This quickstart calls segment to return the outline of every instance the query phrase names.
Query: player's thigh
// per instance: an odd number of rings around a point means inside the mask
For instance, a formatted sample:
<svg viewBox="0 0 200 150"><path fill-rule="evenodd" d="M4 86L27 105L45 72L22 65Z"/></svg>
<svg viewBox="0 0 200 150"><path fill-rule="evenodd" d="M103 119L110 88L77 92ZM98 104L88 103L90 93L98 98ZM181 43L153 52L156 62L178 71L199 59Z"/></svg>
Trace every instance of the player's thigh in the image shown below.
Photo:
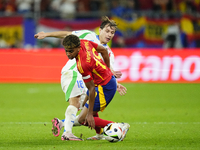
<svg viewBox="0 0 200 150"><path fill-rule="evenodd" d="M73 71L69 71L62 74L61 79L61 85L62 89L65 94L65 98L67 102L70 98L75 98L80 96L85 93L86 89L85 85L82 79L82 76L77 72Z"/></svg>

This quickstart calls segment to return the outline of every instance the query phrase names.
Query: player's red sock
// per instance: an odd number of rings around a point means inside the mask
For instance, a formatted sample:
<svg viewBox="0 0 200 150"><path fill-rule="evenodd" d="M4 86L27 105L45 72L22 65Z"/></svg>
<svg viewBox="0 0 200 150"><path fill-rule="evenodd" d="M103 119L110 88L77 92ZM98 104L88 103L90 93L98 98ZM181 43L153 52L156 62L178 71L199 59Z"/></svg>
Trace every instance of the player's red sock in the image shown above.
<svg viewBox="0 0 200 150"><path fill-rule="evenodd" d="M95 126L95 130L97 134L101 134L103 131L102 127L103 129L107 124L112 123L114 122L112 121L104 120L100 118L99 117L98 113L97 112L94 116ZM88 124L85 124L85 126L88 126ZM84 125L84 121L83 123L80 124Z"/></svg>
<svg viewBox="0 0 200 150"><path fill-rule="evenodd" d="M104 120L100 118L99 119L98 113L94 115L95 125L95 130L97 134L101 134L103 131L102 125L103 126L104 126L108 124L108 123L112 123L112 121ZM100 124L102 126L97 126ZM96 124L98 121L98 125ZM99 122L100 122L100 123L99 124Z"/></svg>
<svg viewBox="0 0 200 150"><path fill-rule="evenodd" d="M112 123L114 122L112 121L104 120L98 117L94 117L95 125L97 127L99 127L104 128L107 124Z"/></svg>
<svg viewBox="0 0 200 150"><path fill-rule="evenodd" d="M95 122L95 127L97 127L104 128L107 124L112 123L114 122L112 121L104 120L98 117L93 117ZM87 122L85 125L86 126L88 126ZM84 125L84 121L83 123L80 124Z"/></svg>
<svg viewBox="0 0 200 150"><path fill-rule="evenodd" d="M97 134L100 134L104 131L100 130L103 128L95 126L95 130Z"/></svg>

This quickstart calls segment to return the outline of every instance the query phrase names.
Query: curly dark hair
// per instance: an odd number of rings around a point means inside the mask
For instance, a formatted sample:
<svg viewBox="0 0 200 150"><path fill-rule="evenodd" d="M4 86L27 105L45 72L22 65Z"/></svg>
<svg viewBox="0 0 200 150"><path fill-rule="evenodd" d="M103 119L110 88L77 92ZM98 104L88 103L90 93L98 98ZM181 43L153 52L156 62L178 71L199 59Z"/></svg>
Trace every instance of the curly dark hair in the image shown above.
<svg viewBox="0 0 200 150"><path fill-rule="evenodd" d="M76 48L80 46L80 40L78 36L71 34L72 35L67 35L63 40L62 45L69 49L71 49Z"/></svg>
<svg viewBox="0 0 200 150"><path fill-rule="evenodd" d="M101 22L100 28L102 29L107 25L109 25L111 28L114 27L116 31L117 29L117 25L115 21L114 20L110 20L107 16L103 16L101 19L102 23Z"/></svg>

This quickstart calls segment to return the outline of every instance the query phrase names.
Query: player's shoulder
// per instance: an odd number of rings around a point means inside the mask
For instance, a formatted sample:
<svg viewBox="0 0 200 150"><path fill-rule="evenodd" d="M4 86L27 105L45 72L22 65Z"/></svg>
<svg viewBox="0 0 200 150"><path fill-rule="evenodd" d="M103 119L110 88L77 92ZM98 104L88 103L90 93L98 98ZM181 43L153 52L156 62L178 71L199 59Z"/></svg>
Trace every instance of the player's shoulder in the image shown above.
<svg viewBox="0 0 200 150"><path fill-rule="evenodd" d="M83 34L93 34L95 33L89 30L76 30L71 32L73 33L71 34L80 34L78 35Z"/></svg>
<svg viewBox="0 0 200 150"><path fill-rule="evenodd" d="M89 42L88 43L92 41L85 39L80 39L81 44L84 44L85 42Z"/></svg>

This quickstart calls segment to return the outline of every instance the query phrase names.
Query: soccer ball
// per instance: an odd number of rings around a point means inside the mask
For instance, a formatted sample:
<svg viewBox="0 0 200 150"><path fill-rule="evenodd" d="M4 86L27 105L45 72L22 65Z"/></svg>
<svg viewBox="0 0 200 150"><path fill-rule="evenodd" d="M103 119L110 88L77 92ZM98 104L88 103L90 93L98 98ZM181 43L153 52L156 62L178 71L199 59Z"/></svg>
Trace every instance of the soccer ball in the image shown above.
<svg viewBox="0 0 200 150"><path fill-rule="evenodd" d="M111 123L109 124L104 127L103 135L104 134L105 139L110 142L117 142L122 138L122 134L123 136L122 130L119 124L117 123Z"/></svg>

